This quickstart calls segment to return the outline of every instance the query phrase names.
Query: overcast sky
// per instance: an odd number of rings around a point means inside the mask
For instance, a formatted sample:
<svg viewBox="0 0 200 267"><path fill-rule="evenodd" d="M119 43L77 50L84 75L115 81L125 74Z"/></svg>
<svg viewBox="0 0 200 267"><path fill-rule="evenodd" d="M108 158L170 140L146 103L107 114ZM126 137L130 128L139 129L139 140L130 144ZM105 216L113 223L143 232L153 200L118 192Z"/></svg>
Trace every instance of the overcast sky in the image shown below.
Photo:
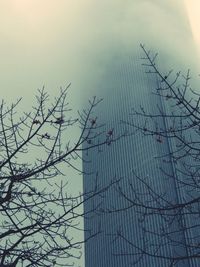
<svg viewBox="0 0 200 267"><path fill-rule="evenodd" d="M58 91L60 86L64 87L71 81L71 100L75 109L80 108L83 99L88 97L87 89L90 79L98 79L99 75L104 69L106 62L111 61L112 57L125 52L132 54L139 48L139 42L144 43L152 49L159 52L161 59L166 59L166 66L185 68L191 67L195 69L198 64L197 55L198 30L194 27L199 23L192 20L194 10L188 5L196 0L188 0L187 10L183 0L0 0L0 89L1 97L13 102L19 95L24 97L23 108L26 109L31 105L36 89L45 85L47 91L55 95ZM93 91L101 97L101 93L96 87ZM80 184L80 179L75 185Z"/></svg>
<svg viewBox="0 0 200 267"><path fill-rule="evenodd" d="M123 50L134 50L140 42L144 42L148 45L156 50L164 50L172 53L170 58L178 57L191 45L193 36L187 34L190 30L189 21L186 17L186 11L184 5L184 1L180 0L173 1L167 0L128 0L124 1L120 0L55 0L0 0L0 33L1 37L0 48L0 71L1 75L0 84L1 96L5 97L21 95L28 99L32 96L36 89L45 85L48 91L56 90L61 86L65 86L68 82L72 82L72 89L77 100L81 90L85 89L81 86L81 82L84 76L90 76L90 68L94 68L94 63L101 64L113 51L119 53ZM190 51L191 59L195 51Z"/></svg>

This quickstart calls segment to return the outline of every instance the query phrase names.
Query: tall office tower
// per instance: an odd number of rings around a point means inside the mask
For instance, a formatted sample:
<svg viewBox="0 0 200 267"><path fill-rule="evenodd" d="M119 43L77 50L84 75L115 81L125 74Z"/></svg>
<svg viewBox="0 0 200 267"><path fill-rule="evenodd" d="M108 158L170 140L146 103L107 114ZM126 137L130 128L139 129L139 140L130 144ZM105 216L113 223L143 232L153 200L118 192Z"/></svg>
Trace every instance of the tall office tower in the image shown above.
<svg viewBox="0 0 200 267"><path fill-rule="evenodd" d="M152 189L170 202L178 203L185 193L176 185L176 181L168 177L176 177L174 163L163 164L162 154L169 154L172 144L167 140L161 144L156 138L143 136L139 133L121 139L106 148L101 152L97 150L83 154L83 158L91 163L83 163L84 179L84 191L87 192L95 188L101 188L109 184L114 179L121 179L118 183L96 197L86 202L84 208L86 213L85 224L85 234L86 240L91 234L101 232L85 244L85 267L92 267L127 267L131 266L168 267L172 263L170 259L178 257L187 257L182 260L174 263L179 267L198 267L199 260L188 259L189 252L186 246L189 233L185 233L183 226L184 222L177 216L170 225L160 216L156 215L146 218L144 213L138 206L130 208L131 204L130 199L141 202L148 204L153 202L147 184L150 184ZM147 75L141 61L142 53L136 44L130 49L111 52L111 56L105 53L108 58L104 62L105 64L97 78L88 83L87 87L97 88L96 94L103 96L105 102L97 108L97 119L106 123L105 136L109 129L114 128L113 135L122 134L127 131L127 125L119 122L123 120L128 121L134 120L134 124L145 122L145 118L130 116L131 108L138 110L144 109L151 114L155 113L157 107L167 108L159 97L152 94L159 82L154 74ZM183 18L169 1L164 1L163 8L169 8L170 15L163 25L167 25L167 21L171 23L170 18L184 21L183 25L187 24L187 20ZM169 234L160 238L159 233L168 226ZM168 53L166 47L160 49L164 56L169 55L173 50ZM158 126L164 129L166 121L161 118ZM96 214L92 216L88 215L90 210L96 210ZM179 38L180 33L178 28L176 37L171 34L171 38ZM167 70L167 65L161 64L159 65ZM177 59L178 64L183 60ZM145 9L145 1L140 1L144 4ZM141 26L136 23L135 27ZM163 255L157 257L154 255Z"/></svg>

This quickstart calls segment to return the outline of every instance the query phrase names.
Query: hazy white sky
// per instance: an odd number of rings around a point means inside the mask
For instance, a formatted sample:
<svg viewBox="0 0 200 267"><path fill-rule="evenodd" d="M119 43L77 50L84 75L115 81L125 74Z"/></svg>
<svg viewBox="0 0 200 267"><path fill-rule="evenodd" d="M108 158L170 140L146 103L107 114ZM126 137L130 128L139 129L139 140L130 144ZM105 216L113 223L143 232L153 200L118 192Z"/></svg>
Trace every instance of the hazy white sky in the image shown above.
<svg viewBox="0 0 200 267"><path fill-rule="evenodd" d="M1 75L0 84L1 91L5 97L9 95L22 95L28 98L39 87L45 85L48 90L56 89L60 86L64 86L69 82L74 80L74 71L76 67L78 53L77 49L76 40L78 33L76 30L77 16L79 19L79 11L81 7L81 0L56 0L0 0L0 33L1 37L0 48L0 71Z"/></svg>
<svg viewBox="0 0 200 267"><path fill-rule="evenodd" d="M167 24L167 17L173 8L169 11L167 5L162 7L156 0L152 1L130 1L112 0L108 1L74 0L0 0L0 68L1 77L0 81L1 95L14 95L14 91L18 95L30 96L35 89L44 85L50 90L56 89L60 86L64 86L71 81L75 92L79 86L78 78L87 66L86 58L97 56L105 49L109 50L110 48L117 49L114 41L119 42L123 49L124 43L130 45L135 32L144 31L149 32L146 28L154 29L153 35L156 33L162 34L162 26L166 31L166 36L161 38L168 39L167 35L170 30ZM200 42L200 20L198 14L200 8L200 4L198 0L185 0L195 39ZM163 13L164 14L163 23L160 22L156 23L155 14L159 20ZM175 6L180 5L181 0L173 1ZM145 7L145 5L152 9L152 16ZM140 23L140 30L138 31L137 24ZM150 20L152 25L145 25ZM175 41L177 46L179 35ZM135 6L134 2L138 4L136 9ZM161 1L163 4L167 1Z"/></svg>
<svg viewBox="0 0 200 267"><path fill-rule="evenodd" d="M175 29L169 29L167 18L173 7L169 11L169 5L160 5L159 1L130 1L112 0L108 1L76 0L0 0L0 70L1 75L0 84L1 95L5 97L13 95L13 99L17 95L22 95L28 98L39 87L45 85L48 90L55 90L60 86L65 86L68 82L72 82L72 87L74 91L81 90L79 81L88 65L87 59L91 62L91 58L98 57L103 52L109 52L109 49L120 49L114 42L119 43L123 50L125 46L131 45L132 39L135 33L140 31L148 33L150 29L155 40L155 33L162 34L164 26L166 36L162 36L162 39L171 39L167 34ZM200 42L200 20L198 15L200 8L200 4L198 0L185 0L195 40ZM155 16L159 19L164 13L163 20L157 23ZM177 40L173 40L175 45L180 41L177 33ZM177 0L172 2L179 5L179 10L181 1ZM137 33L138 43L144 40L139 40L140 35ZM152 15L147 9L148 5L152 11ZM152 25L145 24L151 22ZM161 1L163 4L167 1ZM176 33L173 33L173 39Z"/></svg>
<svg viewBox="0 0 200 267"><path fill-rule="evenodd" d="M200 52L200 48L199 50L200 44L200 1L198 0L185 0L185 3L186 9L188 13L189 20L191 24L191 27L196 44L198 48L198 52Z"/></svg>

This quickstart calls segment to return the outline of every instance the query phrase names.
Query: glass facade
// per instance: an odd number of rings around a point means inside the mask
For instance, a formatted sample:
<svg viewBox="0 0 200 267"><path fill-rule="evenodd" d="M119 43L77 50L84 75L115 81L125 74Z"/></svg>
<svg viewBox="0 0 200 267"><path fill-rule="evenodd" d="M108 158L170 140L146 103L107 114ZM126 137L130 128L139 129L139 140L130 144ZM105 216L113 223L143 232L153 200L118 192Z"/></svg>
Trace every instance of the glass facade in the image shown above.
<svg viewBox="0 0 200 267"><path fill-rule="evenodd" d="M171 224L169 230L172 234L171 238L178 241L172 245L169 241L169 235L165 238L155 234L157 232L161 233L161 229L169 226L161 216L154 215L144 219L142 214L145 211L137 207L127 208L131 204L122 195L119 191L119 187L127 197L133 200L136 195L140 197L143 203L151 203L151 195L148 191L148 188L137 178L135 174L148 184L160 195L162 195L171 202L178 203L180 192L176 185L176 181L168 178L163 172L164 168L168 174L175 175L174 172L173 164L163 164L163 159L158 157L164 154L168 154L170 150L170 145L166 139L162 144L152 136L147 137L140 133L128 136L107 147L101 152L97 150L83 155L84 159L91 161L91 164L83 164L83 169L85 173L94 173L89 175L84 174L84 192L88 192L96 187L101 188L109 184L112 180L121 178L121 181L90 201L85 203L85 210L86 214L90 210L96 210L95 215L88 215L85 219L85 234L86 240L92 233L101 232L96 236L85 244L85 257L86 267L94 266L98 267L103 266L133 266L133 262L137 266L169 266L169 261L160 257L152 257L144 253L141 258L141 250L136 247L143 249L154 255L156 248L163 257L174 257L178 255L187 255L186 248L180 244L185 244L185 235L181 228L181 224L178 218ZM97 85L101 92L105 92L105 98L97 113L110 127L114 127L114 134L126 132L127 126L119 121L133 119L135 123L142 123L143 118L136 116L130 116L131 108L138 110L142 107L151 113L155 111L157 106L162 104L160 99L151 93L158 87L156 76L152 75L148 75L144 73L144 69L141 65L140 55L129 58L115 58L115 64L107 68L101 83ZM198 266L196 265L190 265L186 259L175 266ZM159 126L164 128L164 122L161 118ZM163 169L161 172L160 167L161 165ZM119 238L121 234L124 238Z"/></svg>
<svg viewBox="0 0 200 267"><path fill-rule="evenodd" d="M93 151L83 153L84 189L85 193L105 187L114 180L120 179L120 181L101 194L85 202L84 209L86 215L84 220L85 228L85 239L89 238L92 234L96 235L85 244L85 267L127 267L131 266L166 267L172 266L183 267L200 267L200 260L189 256L195 253L191 245L193 241L196 243L199 239L200 233L199 228L192 225L198 226L197 217L181 213L166 221L166 217L155 213L151 216L145 214L145 209L137 205L132 205L134 201L147 205L163 206L166 202L173 203L181 203L189 198L188 188L180 185L177 181L188 180L177 169L175 163L168 156L167 160L161 156L170 153L177 145L169 140L160 140L158 136L145 136L139 131L131 135L133 129L121 121L127 121L144 126L146 121L145 117L131 115L133 110L144 110L152 114L157 112L158 105L163 111L169 108L161 99L153 94L158 86L157 77L153 74L146 74L140 58L144 56L138 47L134 51L134 46L131 54L129 50L111 53L108 60L104 60L104 66L97 78L92 78L92 71L88 87L93 89L105 99L97 108L97 121L105 122L105 136L109 129L114 129L113 137L127 132L130 134L107 147L107 144L100 152L98 148ZM171 61L166 57L170 52L165 53L167 49L162 47L165 61L161 62L161 66L168 69L166 63ZM170 122L160 117L158 127L165 129ZM176 25L178 38L180 38L180 26ZM174 59L175 65L183 62L182 57L181 60ZM176 257L184 257L179 261L175 261ZM167 7L174 5L165 1ZM156 202L156 195L151 192L156 192L159 196ZM178 16L173 9L172 16ZM187 26L186 20L180 16L183 21ZM188 35L184 32L183 36Z"/></svg>

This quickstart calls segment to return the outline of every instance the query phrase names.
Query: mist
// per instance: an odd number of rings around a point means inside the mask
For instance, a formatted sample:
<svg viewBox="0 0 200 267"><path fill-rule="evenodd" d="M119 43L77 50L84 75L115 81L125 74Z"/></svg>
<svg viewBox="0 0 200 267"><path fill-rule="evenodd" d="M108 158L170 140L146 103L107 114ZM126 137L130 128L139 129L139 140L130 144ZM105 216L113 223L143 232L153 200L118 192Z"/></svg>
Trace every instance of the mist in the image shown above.
<svg viewBox="0 0 200 267"><path fill-rule="evenodd" d="M100 2L96 1L88 1L84 8L82 16L85 18L84 23L84 29L80 30L80 38L81 42L79 51L81 51L79 70L81 78L87 87L80 92L84 95L87 90L92 94L101 94L98 88L94 88L96 82L102 79L102 74L109 71L107 67L112 68L116 63L116 58L120 63L119 56L123 62L123 57L133 57L137 54L142 56L141 50L139 46L141 43L154 52L159 54L158 61L161 67L165 72L173 68L176 72L182 70L183 72L190 68L196 77L197 73L198 61L199 58L193 36L186 8L183 1L159 1L155 0L149 1L144 0L124 1L106 1L104 0Z"/></svg>

